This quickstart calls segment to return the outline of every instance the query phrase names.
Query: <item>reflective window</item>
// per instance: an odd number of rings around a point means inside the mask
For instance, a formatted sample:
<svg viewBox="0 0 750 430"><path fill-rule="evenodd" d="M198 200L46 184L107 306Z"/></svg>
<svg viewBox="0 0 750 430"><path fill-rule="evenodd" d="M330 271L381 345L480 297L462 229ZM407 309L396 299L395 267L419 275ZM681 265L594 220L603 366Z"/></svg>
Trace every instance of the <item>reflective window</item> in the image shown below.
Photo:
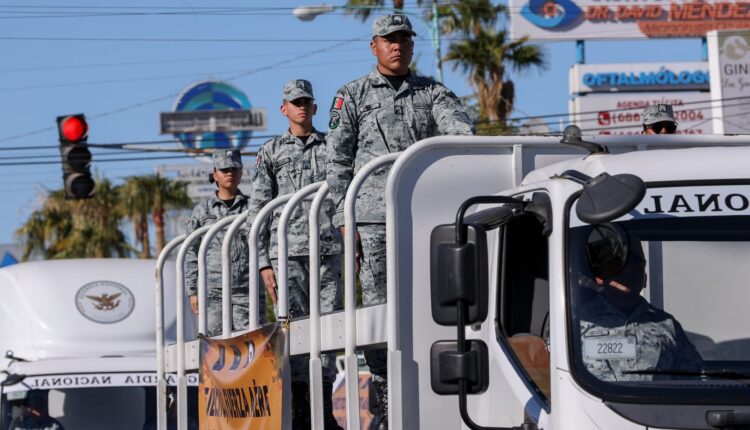
<svg viewBox="0 0 750 430"><path fill-rule="evenodd" d="M578 221L572 209L568 244L571 359L577 378L604 396L614 395L627 402L626 396L654 396L669 402L685 398L711 402L736 401L736 394L746 390L750 381L750 291L747 281L750 277L750 216L703 216L697 211L669 216L628 216L618 222L593 226Z"/></svg>

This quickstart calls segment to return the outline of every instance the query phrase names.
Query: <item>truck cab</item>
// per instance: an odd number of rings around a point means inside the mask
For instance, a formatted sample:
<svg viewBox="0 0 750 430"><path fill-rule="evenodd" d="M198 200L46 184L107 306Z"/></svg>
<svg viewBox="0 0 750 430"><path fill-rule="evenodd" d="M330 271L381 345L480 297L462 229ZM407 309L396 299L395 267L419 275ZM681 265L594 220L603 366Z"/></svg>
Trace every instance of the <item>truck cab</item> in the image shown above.
<svg viewBox="0 0 750 430"><path fill-rule="evenodd" d="M504 203L503 220L494 219L491 208L473 215L478 227L500 223L499 227L482 231L486 238L477 242L487 253L477 267L489 273L479 292L485 288L487 318L467 324L466 338L486 342L488 362L484 386L469 398L469 412L481 425L510 427L524 425L540 428L668 428L673 429L746 428L750 411L750 319L744 310L750 302L750 294L743 284L749 272L743 261L750 257L749 195L750 185L742 159L750 154L749 148L702 148L636 151L624 154L594 154L546 166L529 173L520 185L500 193L516 199L516 203ZM621 301L623 293L607 283L641 289L639 300ZM628 175L642 180L643 193L635 199ZM622 267L603 271L597 257L611 265L619 252ZM502 410L516 412L514 419L486 405L499 402ZM450 276L449 271L433 265L439 276ZM440 365L440 356L433 355L432 369ZM641 255L641 264L631 263Z"/></svg>
<svg viewBox="0 0 750 430"><path fill-rule="evenodd" d="M138 429L155 428L156 411L155 388L157 379L155 364L156 338L153 330L155 301L152 260L98 259L76 259L21 263L0 269L0 348L4 358L0 364L0 381L2 398L0 428L6 429L28 409L33 397L47 414L68 429ZM165 294L170 306L166 307L167 335L173 339L176 324L174 308L174 290ZM174 265L165 271L165 278L174 283ZM197 386L197 374L190 380L193 387ZM189 326L194 323L188 318L185 322Z"/></svg>
<svg viewBox="0 0 750 430"><path fill-rule="evenodd" d="M750 257L750 178L745 160L750 158L750 141L740 136L608 136L584 137L577 133L563 137L435 137L418 142L402 153L385 155L358 169L345 201L345 304L343 312L292 320L288 329L288 354L316 357L323 351L344 351L347 429L360 429L357 349L386 348L388 352L389 429L686 429L747 428L750 421L750 317L747 311L750 294L743 284L750 271L745 263ZM372 172L391 165L385 192L387 243L387 303L357 309L355 299L354 232L358 189ZM167 372L198 370L197 346L165 344ZM268 204L289 212L306 197L320 203L328 191L325 184L314 184ZM616 307L603 292L614 283L640 289L624 307ZM252 263L258 245L252 231L248 237ZM283 276L279 281L280 297L288 297ZM634 252L639 256L637 271L628 265ZM250 295L257 294L258 280L251 276ZM279 229L279 250L286 239L284 229ZM635 284L617 277L627 272Z"/></svg>

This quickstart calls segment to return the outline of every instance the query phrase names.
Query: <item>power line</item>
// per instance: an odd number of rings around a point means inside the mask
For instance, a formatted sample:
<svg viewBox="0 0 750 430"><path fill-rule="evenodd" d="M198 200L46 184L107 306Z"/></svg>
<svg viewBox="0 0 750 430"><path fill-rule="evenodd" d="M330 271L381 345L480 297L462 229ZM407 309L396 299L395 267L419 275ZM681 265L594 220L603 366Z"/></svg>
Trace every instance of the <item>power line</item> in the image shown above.
<svg viewBox="0 0 750 430"><path fill-rule="evenodd" d="M138 161L146 161L170 159L179 159L190 158L191 156L186 154L186 155L169 156L151 157L138 157L126 158L104 159L95 160L96 163L115 162ZM61 164L60 160L56 161L51 161L47 162L43 161L19 162L7 163L0 163L0 167L7 167L31 165L50 165Z"/></svg>
<svg viewBox="0 0 750 430"><path fill-rule="evenodd" d="M288 58L272 64L247 71L224 79L226 81L232 81L258 72L272 69L276 67L291 63L325 52L329 51L353 42L360 39L351 39L330 46L309 52L305 54ZM173 98L180 94L179 92L174 92L169 94L126 106L90 116L90 119L96 119L110 116ZM54 130L55 126L50 126L6 137L0 138L0 143L40 134L46 132Z"/></svg>
<svg viewBox="0 0 750 430"><path fill-rule="evenodd" d="M209 76L213 74L224 73L240 73L245 71L232 70L234 71L197 72L187 73L183 73L176 75L167 75L122 79L113 79L94 81L85 81L61 84L52 84L32 85L13 87L0 87L0 92L7 92L29 90L35 89L58 88L86 86L148 81L182 78L189 76ZM371 58L361 59L337 61L330 61L322 63L311 63L305 64L306 68L332 65L339 64L350 64L357 63L372 62ZM274 69L283 69L297 66L281 66Z"/></svg>
<svg viewBox="0 0 750 430"><path fill-rule="evenodd" d="M24 67L0 69L0 73L31 72L57 70L66 70L87 69L113 67L134 66L182 63L192 63L206 61L228 60L275 57L291 55L299 55L307 53L309 51L303 51L299 52L279 52L253 55L206 57L183 58L143 61L81 64L72 64L56 66L32 67ZM345 49L335 50L335 52L361 52L360 48Z"/></svg>

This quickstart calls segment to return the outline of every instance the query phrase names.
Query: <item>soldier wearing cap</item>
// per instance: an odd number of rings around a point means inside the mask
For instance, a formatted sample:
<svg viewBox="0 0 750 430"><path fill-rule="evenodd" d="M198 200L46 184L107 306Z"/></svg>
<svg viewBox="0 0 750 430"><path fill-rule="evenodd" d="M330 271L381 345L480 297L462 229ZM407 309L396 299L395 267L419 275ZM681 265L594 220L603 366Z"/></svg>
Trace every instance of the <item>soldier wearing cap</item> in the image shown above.
<svg viewBox="0 0 750 430"><path fill-rule="evenodd" d="M702 358L688 338L679 322L670 314L650 304L640 295L646 284L646 263L641 242L638 238L619 229L608 230L615 233L601 235L597 241L590 240L587 249L588 264L594 273L594 282L599 290L592 300L580 306L578 316L580 323L582 360L587 370L597 378L604 381L650 381L656 379L673 378L683 372L699 372L702 367ZM618 238L617 244L611 244L613 238Z"/></svg>
<svg viewBox="0 0 750 430"><path fill-rule="evenodd" d="M248 197L239 190L239 186L243 171L240 151L236 149L216 149L212 155L214 170L209 175L209 182L216 183L217 189L214 196L201 201L194 207L191 217L187 223L188 234L201 227L216 223L220 218L245 212L248 208ZM248 329L248 304L249 264L246 231L242 228L232 242L231 255L231 281L232 295L233 331ZM222 230L207 249L207 336L213 336L220 334L222 321L221 250L224 234ZM188 251L186 258L185 280L193 312L198 313L197 286L197 253L201 241L197 241ZM259 302L259 315L263 316L265 312L263 305L265 297L262 291Z"/></svg>
<svg viewBox="0 0 750 430"><path fill-rule="evenodd" d="M256 162L257 167L250 199L249 223L265 205L278 196L295 192L307 185L325 180L327 159L326 144L326 135L313 128L313 117L318 109L314 101L312 85L307 80L297 79L284 85L281 113L288 118L289 128L283 135L265 142L259 150ZM288 263L289 311L291 318L309 316L309 241L308 216L311 202L302 202L292 216L288 229ZM322 314L342 308L343 290L340 281L341 269L340 238L330 222L334 212L332 201L325 201L321 210L320 265L320 307ZM277 299L276 274L278 270L277 247L277 232L281 208L273 213L270 224L263 227L259 241L259 269L266 288L275 304ZM292 379L293 429L310 429L310 413L308 396L309 366L307 357L295 357L291 359ZM321 358L323 367L325 429L340 429L333 415L332 400L332 388L335 377L335 355L325 353Z"/></svg>
<svg viewBox="0 0 750 430"><path fill-rule="evenodd" d="M328 137L330 162L327 178L333 200L336 206L335 226L343 228L344 197L353 177L361 167L380 155L402 151L419 140L439 135L473 135L473 124L455 94L440 83L430 78L420 77L410 73L409 66L412 60L415 33L407 16L400 14L379 16L375 21L370 48L377 61L376 70L361 78L346 84L338 90L331 105ZM384 190L389 169L383 168L374 173L363 185L357 201L357 236L362 250L357 253L364 304L377 304L386 301L385 218ZM369 350L364 353L373 376L373 380L383 415L377 419L383 420L387 412L387 368L385 350Z"/></svg>
<svg viewBox="0 0 750 430"><path fill-rule="evenodd" d="M677 126L677 123L675 119L672 105L666 104L654 104L646 107L642 113L642 121L643 127L642 134L675 134Z"/></svg>

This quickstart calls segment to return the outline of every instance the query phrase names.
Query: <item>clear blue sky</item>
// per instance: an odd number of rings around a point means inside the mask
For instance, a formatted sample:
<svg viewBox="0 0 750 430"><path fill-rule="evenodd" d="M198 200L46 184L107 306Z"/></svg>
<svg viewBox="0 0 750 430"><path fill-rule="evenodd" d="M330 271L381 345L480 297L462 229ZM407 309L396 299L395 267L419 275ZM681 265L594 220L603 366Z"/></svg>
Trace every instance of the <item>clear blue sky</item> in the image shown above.
<svg viewBox="0 0 750 430"><path fill-rule="evenodd" d="M208 78L221 79L242 75L231 82L247 93L254 106L269 109L269 130L255 134L280 134L286 127L286 121L278 112L283 84L290 79L305 78L313 83L320 110L315 121L317 128L327 130L327 110L337 87L369 72L375 62L368 49L371 21L364 23L337 12L304 23L291 15L294 6L319 2L223 0L79 1L0 1L0 101L0 199L0 244L14 241L13 234L36 205L41 191L62 187L60 164L41 164L59 160L55 120L61 114L84 113L89 117L89 143L139 142L166 139L158 134L160 112L171 110L178 93L191 82ZM571 42L544 43L549 62L547 71L512 76L516 83L517 107L513 117L566 113L568 109L568 69L575 61L575 45ZM604 63L702 60L700 40L588 42L587 63ZM97 159L117 157L118 151L95 150L93 166L98 173L117 182L127 175L153 173L156 164L186 162L178 160L97 163ZM416 44L419 71L434 75L434 53L423 22L412 20L419 37ZM461 96L472 93L465 76L445 64L445 84ZM40 150L5 150L33 146L51 146ZM8 166L15 162L33 162L39 164ZM412 10L417 2L409 0L406 6Z"/></svg>

